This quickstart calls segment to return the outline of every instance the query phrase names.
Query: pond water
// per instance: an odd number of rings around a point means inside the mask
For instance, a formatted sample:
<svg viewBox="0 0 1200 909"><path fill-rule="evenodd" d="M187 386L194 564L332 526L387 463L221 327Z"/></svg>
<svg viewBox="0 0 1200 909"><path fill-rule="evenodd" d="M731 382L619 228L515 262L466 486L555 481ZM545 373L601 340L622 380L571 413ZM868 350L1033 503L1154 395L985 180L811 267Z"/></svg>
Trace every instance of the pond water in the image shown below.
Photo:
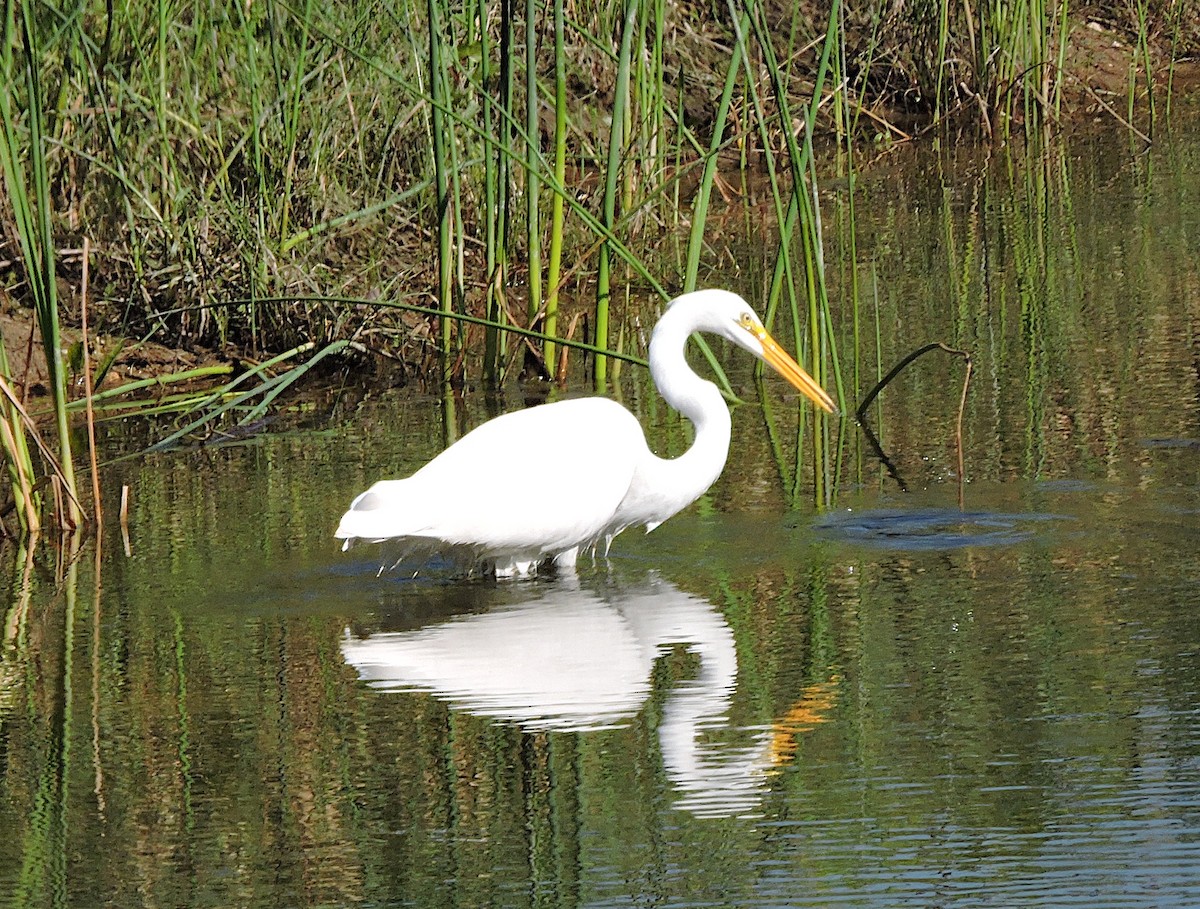
<svg viewBox="0 0 1200 909"><path fill-rule="evenodd" d="M298 411L278 430L238 445L189 449L111 464L103 474L110 509L99 558L12 550L0 653L0 905L161 906L1200 906L1200 132L1164 137L1148 154L1123 141L1079 140L1057 155L1023 159L910 152L871 168L855 195L860 344L854 376L845 193L825 197L830 278L848 383L861 397L880 369L929 340L971 350L976 368L963 425L965 483L959 486L954 431L963 364L932 354L910 367L882 396L872 418L904 492L849 422L836 425L824 468L781 382L765 382L766 405L734 408L736 456L709 495L650 535L630 531L577 575L506 583L379 571L370 547L341 553L330 535L345 504L373 479L409 472L444 445L443 411L437 399L399 391ZM704 280L759 298L769 263L762 219L728 212L728 237L714 239L713 263L738 263ZM679 452L688 433L631 373L622 388L661 452ZM134 426L111 429L106 452L118 456L144 440ZM127 541L113 517L122 483L131 487ZM744 362L728 357L737 390L758 400ZM459 429L487 417L475 398L459 406ZM815 508L816 469L830 477L829 506Z"/></svg>

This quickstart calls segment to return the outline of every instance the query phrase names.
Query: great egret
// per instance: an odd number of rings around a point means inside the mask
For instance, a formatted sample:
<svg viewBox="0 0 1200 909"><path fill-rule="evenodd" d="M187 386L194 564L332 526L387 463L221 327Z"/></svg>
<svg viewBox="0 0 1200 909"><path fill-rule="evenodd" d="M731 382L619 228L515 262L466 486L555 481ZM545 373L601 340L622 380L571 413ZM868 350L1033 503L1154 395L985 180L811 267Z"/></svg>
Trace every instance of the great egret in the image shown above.
<svg viewBox="0 0 1200 909"><path fill-rule="evenodd" d="M695 425L693 445L677 459L661 459L650 451L638 420L617 402L601 397L571 399L505 414L475 428L407 479L380 481L354 499L335 532L347 548L357 540L398 543L400 561L441 556L465 568L481 567L500 576L531 573L548 560L560 567L572 567L580 551L607 549L614 537L629 526L644 524L649 532L698 498L717 479L726 462L731 434L731 417L717 386L694 373L685 360L685 346L692 332L707 332L724 337L759 357L825 411L835 411L831 397L773 340L743 297L724 290L702 290L682 295L671 302L652 332L649 354L650 372L663 399Z"/></svg>

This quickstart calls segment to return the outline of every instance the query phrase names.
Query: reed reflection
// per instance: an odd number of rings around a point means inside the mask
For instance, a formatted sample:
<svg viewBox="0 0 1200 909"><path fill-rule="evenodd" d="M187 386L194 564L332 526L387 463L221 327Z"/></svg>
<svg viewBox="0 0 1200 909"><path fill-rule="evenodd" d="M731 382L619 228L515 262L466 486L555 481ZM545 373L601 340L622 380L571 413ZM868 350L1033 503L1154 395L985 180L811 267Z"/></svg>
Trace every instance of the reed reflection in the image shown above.
<svg viewBox="0 0 1200 909"><path fill-rule="evenodd" d="M528 587L529 599L407 631L347 635L341 645L342 656L371 687L384 691L427 691L462 711L518 725L522 730L585 733L628 725L651 696L654 663L676 647L683 647L699 661L695 675L666 693L657 730L664 772L677 795L675 806L701 816L753 814L761 799L774 752L770 730L738 728L730 723L729 710L737 679L737 655L733 633L722 615L707 601L682 591L658 576L635 584L587 583L574 578Z"/></svg>

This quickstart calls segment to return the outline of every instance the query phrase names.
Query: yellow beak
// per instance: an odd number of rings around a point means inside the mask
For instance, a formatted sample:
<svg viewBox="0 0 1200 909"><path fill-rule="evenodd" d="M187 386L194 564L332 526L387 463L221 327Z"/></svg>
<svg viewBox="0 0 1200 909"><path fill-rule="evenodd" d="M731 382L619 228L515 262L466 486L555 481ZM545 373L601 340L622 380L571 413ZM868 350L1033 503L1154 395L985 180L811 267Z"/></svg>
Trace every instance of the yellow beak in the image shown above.
<svg viewBox="0 0 1200 909"><path fill-rule="evenodd" d="M763 328L756 333L763 349L763 360L820 408L829 413L835 413L837 409L831 397Z"/></svg>

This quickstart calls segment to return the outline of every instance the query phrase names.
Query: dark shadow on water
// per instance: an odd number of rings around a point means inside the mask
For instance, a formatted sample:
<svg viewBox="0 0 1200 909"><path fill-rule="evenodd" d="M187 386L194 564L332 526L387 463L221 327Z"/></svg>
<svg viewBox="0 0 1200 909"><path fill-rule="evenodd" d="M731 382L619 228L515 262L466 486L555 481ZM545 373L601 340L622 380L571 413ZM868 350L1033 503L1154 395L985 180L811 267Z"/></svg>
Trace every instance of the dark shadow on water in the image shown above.
<svg viewBox="0 0 1200 909"><path fill-rule="evenodd" d="M1013 545L1035 538L1039 528L1050 522L1069 520L1064 516L1039 513L1016 514L982 511L962 511L952 508L923 507L911 509L873 509L862 511L849 510L827 515L812 526L818 533L838 540L888 549L919 551L936 551L973 547Z"/></svg>
<svg viewBox="0 0 1200 909"><path fill-rule="evenodd" d="M1035 482L1034 487L1038 492L1061 493L1089 493L1097 490L1097 484L1091 481L1067 478L1069 479L1046 480Z"/></svg>
<svg viewBox="0 0 1200 909"><path fill-rule="evenodd" d="M1156 449L1160 448L1169 449L1181 449L1200 450L1200 439L1186 438L1147 438L1142 440L1143 447L1150 449Z"/></svg>

